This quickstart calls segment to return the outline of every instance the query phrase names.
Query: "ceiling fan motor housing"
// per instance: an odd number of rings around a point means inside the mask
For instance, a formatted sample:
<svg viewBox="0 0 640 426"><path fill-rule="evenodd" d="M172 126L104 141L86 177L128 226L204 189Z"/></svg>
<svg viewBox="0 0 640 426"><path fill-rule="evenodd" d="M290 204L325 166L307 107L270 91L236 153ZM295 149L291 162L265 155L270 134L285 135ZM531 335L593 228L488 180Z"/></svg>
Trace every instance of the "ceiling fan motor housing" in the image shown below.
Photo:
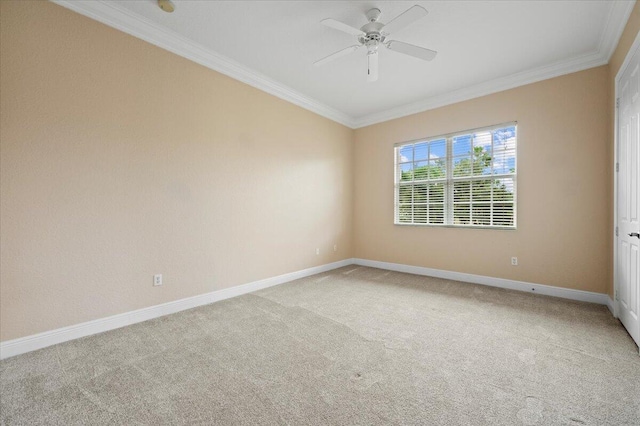
<svg viewBox="0 0 640 426"><path fill-rule="evenodd" d="M369 52L376 51L379 44L384 42L385 37L381 31L384 25L376 21L372 21L361 27L361 31L366 33L358 38L359 42L367 47Z"/></svg>

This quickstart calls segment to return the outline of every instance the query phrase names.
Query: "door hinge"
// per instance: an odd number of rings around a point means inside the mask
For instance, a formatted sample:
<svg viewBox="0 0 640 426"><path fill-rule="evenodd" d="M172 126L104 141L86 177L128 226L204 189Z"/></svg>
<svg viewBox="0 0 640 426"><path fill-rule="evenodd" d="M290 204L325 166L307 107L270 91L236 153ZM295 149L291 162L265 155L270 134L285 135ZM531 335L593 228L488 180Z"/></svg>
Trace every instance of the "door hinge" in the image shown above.
<svg viewBox="0 0 640 426"><path fill-rule="evenodd" d="M619 234L619 230L617 226L616 225L615 232L615 233L616 238Z"/></svg>
<svg viewBox="0 0 640 426"><path fill-rule="evenodd" d="M619 108L620 104L620 98L616 98L616 108Z"/></svg>
<svg viewBox="0 0 640 426"><path fill-rule="evenodd" d="M615 170L617 172L619 172L619 163L616 163Z"/></svg>
<svg viewBox="0 0 640 426"><path fill-rule="evenodd" d="M614 300L618 301L619 300L618 297L618 292L616 289L614 292Z"/></svg>

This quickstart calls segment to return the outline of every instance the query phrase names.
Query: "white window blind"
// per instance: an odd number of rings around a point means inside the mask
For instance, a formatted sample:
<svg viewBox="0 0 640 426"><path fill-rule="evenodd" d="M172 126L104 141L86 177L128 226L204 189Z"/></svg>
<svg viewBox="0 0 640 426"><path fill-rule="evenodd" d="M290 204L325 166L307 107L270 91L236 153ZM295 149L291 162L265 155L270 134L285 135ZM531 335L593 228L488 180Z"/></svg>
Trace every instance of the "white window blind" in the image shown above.
<svg viewBox="0 0 640 426"><path fill-rule="evenodd" d="M501 228L516 228L516 163L517 123L499 125L395 145L395 224Z"/></svg>

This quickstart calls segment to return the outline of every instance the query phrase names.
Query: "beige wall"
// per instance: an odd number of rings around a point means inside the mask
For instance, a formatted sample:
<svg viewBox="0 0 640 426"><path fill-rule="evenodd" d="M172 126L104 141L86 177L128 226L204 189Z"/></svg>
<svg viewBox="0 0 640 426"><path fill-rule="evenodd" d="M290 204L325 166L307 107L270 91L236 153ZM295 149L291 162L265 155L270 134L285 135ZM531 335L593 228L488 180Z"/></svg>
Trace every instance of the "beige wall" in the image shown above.
<svg viewBox="0 0 640 426"><path fill-rule="evenodd" d="M0 340L7 340L352 257L352 130L51 3L1 1L0 118L1 193ZM152 274L163 273L164 287L152 287Z"/></svg>
<svg viewBox="0 0 640 426"><path fill-rule="evenodd" d="M0 337L3 341L232 286L354 256L365 258L539 283L612 294L612 242L613 80L640 27L640 7L635 7L610 65L572 74L353 131L272 96L48 2L0 1ZM393 226L393 143L514 120L519 121L518 230L512 231ZM163 273L165 286L151 287L152 274ZM520 265L512 268L509 257L518 256Z"/></svg>
<svg viewBox="0 0 640 426"><path fill-rule="evenodd" d="M597 292L606 292L610 277L610 208L606 201L610 190L608 123L608 68L603 66L398 119L356 130L354 151L355 169L354 245L356 257L537 283ZM394 143L500 123L518 121L518 230L461 229L394 225L393 197ZM518 256L519 266L510 266L510 256Z"/></svg>
<svg viewBox="0 0 640 426"><path fill-rule="evenodd" d="M613 194L614 187L613 174L613 162L615 146L615 116L614 112L615 86L615 78L631 47L640 29L640 3L636 3L629 18L622 35L614 52L609 62L609 70L610 110L609 119L610 147L610 181L612 195L609 200L609 204L611 207L612 224L613 222L613 205L614 201ZM613 297L613 279L611 279L607 290L609 295ZM613 243L611 242L610 254L613 257Z"/></svg>

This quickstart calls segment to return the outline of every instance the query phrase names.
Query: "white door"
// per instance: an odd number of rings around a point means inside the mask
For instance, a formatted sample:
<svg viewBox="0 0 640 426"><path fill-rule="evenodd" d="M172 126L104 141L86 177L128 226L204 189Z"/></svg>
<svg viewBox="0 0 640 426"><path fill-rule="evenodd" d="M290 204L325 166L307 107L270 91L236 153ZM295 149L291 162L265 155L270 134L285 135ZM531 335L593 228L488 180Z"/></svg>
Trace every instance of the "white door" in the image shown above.
<svg viewBox="0 0 640 426"><path fill-rule="evenodd" d="M618 310L619 318L636 343L640 346L640 234L639 212L640 208L640 180L639 176L640 158L640 48L629 53L631 57L618 80L619 100L618 113L618 160L617 191L617 224L618 228L616 265Z"/></svg>

